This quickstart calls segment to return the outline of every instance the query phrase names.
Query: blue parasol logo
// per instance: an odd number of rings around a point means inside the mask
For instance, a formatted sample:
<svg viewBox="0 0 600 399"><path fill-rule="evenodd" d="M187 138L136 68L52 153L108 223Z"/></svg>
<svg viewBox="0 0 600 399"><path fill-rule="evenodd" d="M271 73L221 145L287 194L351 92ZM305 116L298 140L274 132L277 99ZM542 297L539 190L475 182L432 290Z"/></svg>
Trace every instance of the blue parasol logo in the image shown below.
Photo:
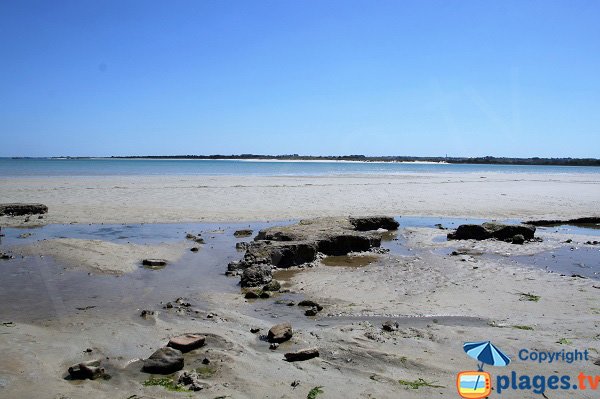
<svg viewBox="0 0 600 399"><path fill-rule="evenodd" d="M494 345L489 341L482 341L480 342L466 342L463 346L464 351L471 357L482 363L478 367L479 371L483 371L483 365L486 364L501 367L508 365L511 361L509 357L502 352L499 348Z"/></svg>

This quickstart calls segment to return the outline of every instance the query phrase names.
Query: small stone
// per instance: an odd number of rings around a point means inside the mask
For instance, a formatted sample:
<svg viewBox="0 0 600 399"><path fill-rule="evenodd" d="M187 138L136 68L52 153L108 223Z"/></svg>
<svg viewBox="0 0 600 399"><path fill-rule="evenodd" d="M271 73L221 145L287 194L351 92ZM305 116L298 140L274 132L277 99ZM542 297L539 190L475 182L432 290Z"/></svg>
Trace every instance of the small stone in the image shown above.
<svg viewBox="0 0 600 399"><path fill-rule="evenodd" d="M100 360L92 360L84 362L71 366L68 370L69 376L73 379L89 379L93 380L103 376L105 372L104 368L100 367Z"/></svg>
<svg viewBox="0 0 600 399"><path fill-rule="evenodd" d="M204 335L188 334L183 335L171 338L166 346L177 349L184 353L185 353L202 346L205 344L206 337Z"/></svg>
<svg viewBox="0 0 600 399"><path fill-rule="evenodd" d="M141 263L145 266L157 267L161 266L165 266L167 263L167 261L163 259L144 259Z"/></svg>
<svg viewBox="0 0 600 399"><path fill-rule="evenodd" d="M305 316L315 316L317 315L319 311L317 307L313 307L311 308L306 310L305 312Z"/></svg>
<svg viewBox="0 0 600 399"><path fill-rule="evenodd" d="M319 356L319 352L317 348L307 348L309 349L304 349L293 352L285 353L284 355L285 359L289 362L300 361L308 360Z"/></svg>
<svg viewBox="0 0 600 399"><path fill-rule="evenodd" d="M517 234L512 237L512 244L522 245L525 241L525 237L521 234Z"/></svg>
<svg viewBox="0 0 600 399"><path fill-rule="evenodd" d="M251 333L255 334L259 332L260 330L260 328L251 328L250 331Z"/></svg>
<svg viewBox="0 0 600 399"><path fill-rule="evenodd" d="M202 364L206 365L210 364L210 360L208 358L204 358L202 362Z"/></svg>
<svg viewBox="0 0 600 399"><path fill-rule="evenodd" d="M259 296L261 297L259 298L266 299L270 298L271 294L270 296L269 292L264 291L262 292L261 292Z"/></svg>
<svg viewBox="0 0 600 399"><path fill-rule="evenodd" d="M192 391L199 391L208 387L208 385L202 382L196 372L189 372L185 371L179 376L178 380L178 384L184 386L188 389Z"/></svg>
<svg viewBox="0 0 600 399"><path fill-rule="evenodd" d="M274 343L280 343L288 340L292 337L293 333L292 326L288 321L284 323L278 324L274 326L269 330L267 338L269 342Z"/></svg>
<svg viewBox="0 0 600 399"><path fill-rule="evenodd" d="M385 321L382 325L382 330L390 332L397 331L399 326L398 323L388 320L389 321Z"/></svg>
<svg viewBox="0 0 600 399"><path fill-rule="evenodd" d="M300 302L299 301L298 306L305 307L316 307L318 311L319 311L323 310L323 306L322 306L314 301L310 300L304 300Z"/></svg>
<svg viewBox="0 0 600 399"><path fill-rule="evenodd" d="M300 381L298 380L294 380L291 384L292 387L294 388L300 385Z"/></svg>
<svg viewBox="0 0 600 399"><path fill-rule="evenodd" d="M269 347L270 350L275 350L279 347L279 343L271 343Z"/></svg>
<svg viewBox="0 0 600 399"><path fill-rule="evenodd" d="M170 302L168 302L165 306L165 308L170 309L174 308L173 307L173 304Z"/></svg>
<svg viewBox="0 0 600 399"><path fill-rule="evenodd" d="M193 247L189 250L192 252L198 252L199 250L199 248L197 247Z"/></svg>
<svg viewBox="0 0 600 399"><path fill-rule="evenodd" d="M93 349L92 348L88 348L84 351L87 353L89 353L93 352Z"/></svg>
<svg viewBox="0 0 600 399"><path fill-rule="evenodd" d="M147 318L155 315L155 312L151 310L142 310L140 314L140 317Z"/></svg>

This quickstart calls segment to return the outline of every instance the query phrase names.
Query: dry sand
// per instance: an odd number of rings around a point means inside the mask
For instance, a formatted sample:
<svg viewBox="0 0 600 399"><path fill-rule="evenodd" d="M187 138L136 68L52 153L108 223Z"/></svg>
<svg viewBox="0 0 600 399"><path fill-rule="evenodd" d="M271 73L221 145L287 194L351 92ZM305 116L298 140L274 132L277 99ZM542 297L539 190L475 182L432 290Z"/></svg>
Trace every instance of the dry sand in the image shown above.
<svg viewBox="0 0 600 399"><path fill-rule="evenodd" d="M553 175L494 173L430 174L378 175L299 177L205 176L5 178L0 179L0 202L40 202L49 206L49 213L42 222L34 217L27 224L48 223L142 223L196 221L254 221L325 216L381 214L497 218L547 218L584 216L597 212L597 205L600 198L600 174L557 174ZM7 226L21 221L0 217L0 225Z"/></svg>

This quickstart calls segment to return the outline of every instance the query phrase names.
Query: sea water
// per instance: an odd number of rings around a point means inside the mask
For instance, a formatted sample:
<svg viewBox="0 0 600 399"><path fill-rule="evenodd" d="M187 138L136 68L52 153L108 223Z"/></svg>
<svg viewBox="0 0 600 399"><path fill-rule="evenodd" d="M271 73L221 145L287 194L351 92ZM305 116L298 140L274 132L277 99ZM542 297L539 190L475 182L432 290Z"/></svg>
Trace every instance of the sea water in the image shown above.
<svg viewBox="0 0 600 399"><path fill-rule="evenodd" d="M312 176L358 174L395 174L418 173L484 173L488 172L511 173L538 173L542 174L569 173L600 173L600 167L571 166L521 165L496 165L394 162L357 162L311 161L227 160L159 159L122 159L100 158L69 159L33 158L0 158L0 177L49 176L124 176L139 175L143 176L162 175L241 175L264 176Z"/></svg>

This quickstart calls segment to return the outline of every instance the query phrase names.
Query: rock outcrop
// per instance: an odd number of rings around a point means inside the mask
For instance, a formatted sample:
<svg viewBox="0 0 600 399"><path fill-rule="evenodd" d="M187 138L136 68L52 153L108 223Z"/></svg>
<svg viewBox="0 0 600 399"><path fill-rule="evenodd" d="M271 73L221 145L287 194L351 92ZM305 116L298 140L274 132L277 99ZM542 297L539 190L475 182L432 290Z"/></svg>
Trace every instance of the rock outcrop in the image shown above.
<svg viewBox="0 0 600 399"><path fill-rule="evenodd" d="M5 204L0 204L0 216L6 215L15 216L37 214L44 214L48 212L48 208L45 204L27 203L7 203Z"/></svg>
<svg viewBox="0 0 600 399"><path fill-rule="evenodd" d="M482 240L494 238L500 240L507 240L511 241L517 235L523 236L524 240L533 240L536 229L534 226L521 224L517 225L510 225L488 222L481 225L469 224L460 225L455 231L447 235L448 239L459 240L473 239L478 240Z"/></svg>
<svg viewBox="0 0 600 399"><path fill-rule="evenodd" d="M379 247L381 243L381 229L388 230L398 228L398 223L392 217L374 217L322 218L303 220L293 225L272 227L260 231L252 242L248 244L242 260L230 263L228 267L229 272L248 269L257 265L267 265L279 268L285 268L301 265L315 261L320 253L327 255L343 255L353 252L363 252L375 247ZM254 269L242 275L242 285L246 287L256 286L267 283L271 280L263 274L266 269Z"/></svg>

